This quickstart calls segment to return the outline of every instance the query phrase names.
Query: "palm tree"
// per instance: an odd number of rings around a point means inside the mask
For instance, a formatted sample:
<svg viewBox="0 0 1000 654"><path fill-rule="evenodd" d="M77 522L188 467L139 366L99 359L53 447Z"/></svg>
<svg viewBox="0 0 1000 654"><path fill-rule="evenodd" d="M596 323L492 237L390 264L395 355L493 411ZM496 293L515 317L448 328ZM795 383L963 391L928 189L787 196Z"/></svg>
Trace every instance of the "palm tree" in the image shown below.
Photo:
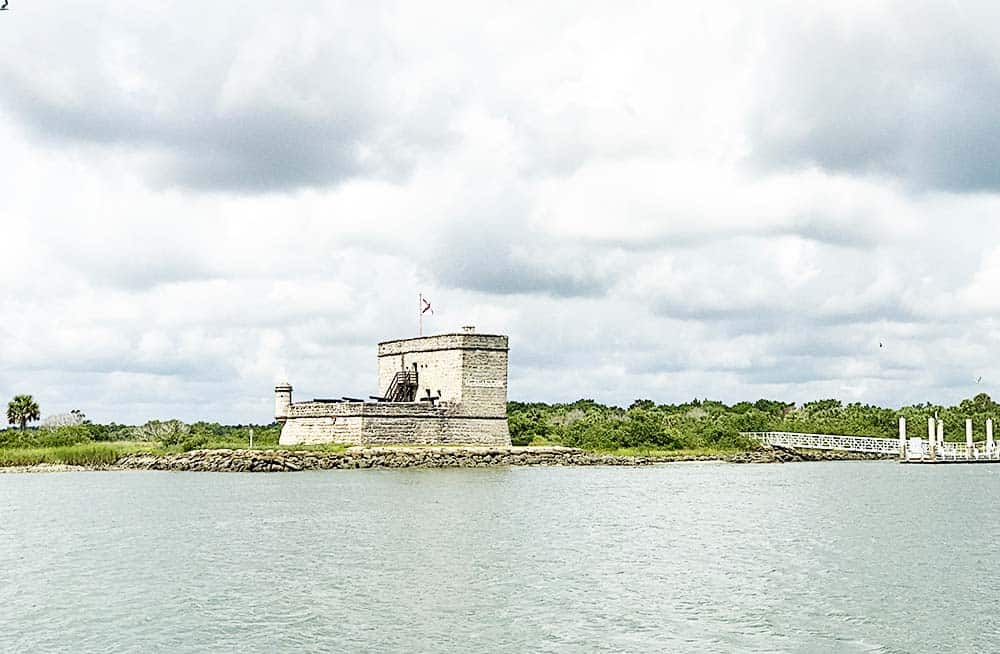
<svg viewBox="0 0 1000 654"><path fill-rule="evenodd" d="M10 424L17 424L21 430L25 429L28 422L40 420L40 410L38 405L34 400L31 395L17 395L9 402L7 410L7 419Z"/></svg>

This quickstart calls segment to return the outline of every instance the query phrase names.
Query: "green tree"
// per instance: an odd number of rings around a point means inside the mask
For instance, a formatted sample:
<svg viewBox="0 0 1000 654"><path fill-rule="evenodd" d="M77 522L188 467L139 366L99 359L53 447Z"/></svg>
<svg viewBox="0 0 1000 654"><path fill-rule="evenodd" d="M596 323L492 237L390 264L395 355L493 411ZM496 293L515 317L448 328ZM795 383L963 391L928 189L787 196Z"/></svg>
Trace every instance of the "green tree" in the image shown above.
<svg viewBox="0 0 1000 654"><path fill-rule="evenodd" d="M770 400L761 398L754 402L754 408L762 412L777 416L783 416L787 411L787 409L794 408L794 404L790 404L782 401Z"/></svg>
<svg viewBox="0 0 1000 654"><path fill-rule="evenodd" d="M9 424L18 426L22 431L25 430L28 422L36 421L40 419L40 408L31 395L17 395L9 402L7 410L7 417Z"/></svg>

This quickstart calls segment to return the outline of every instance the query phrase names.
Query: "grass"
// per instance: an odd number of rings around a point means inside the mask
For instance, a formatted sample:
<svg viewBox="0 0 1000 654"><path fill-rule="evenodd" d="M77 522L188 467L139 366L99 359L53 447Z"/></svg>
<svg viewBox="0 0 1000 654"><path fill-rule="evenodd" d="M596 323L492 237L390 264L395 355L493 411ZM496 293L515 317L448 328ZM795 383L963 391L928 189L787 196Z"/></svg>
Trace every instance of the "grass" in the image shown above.
<svg viewBox="0 0 1000 654"><path fill-rule="evenodd" d="M619 456L642 457L651 457L667 459L707 456L712 457L721 457L733 455L745 450L734 448L705 448L671 449L652 447L633 447L629 448L620 448L597 451L601 453Z"/></svg>
<svg viewBox="0 0 1000 654"><path fill-rule="evenodd" d="M665 459L674 459L703 456L720 458L746 451L746 448L741 448L734 446L727 446L688 448L677 449L653 446L638 446L640 447L580 449L597 453L631 457L645 457ZM535 436L528 446L562 446L562 443Z"/></svg>
<svg viewBox="0 0 1000 654"><path fill-rule="evenodd" d="M275 446L271 446L270 449L274 449L279 448L283 450L296 451L342 452L346 451L351 446L343 443L328 443L326 444L298 445Z"/></svg>
<svg viewBox="0 0 1000 654"><path fill-rule="evenodd" d="M338 443L303 445L280 445L276 442L259 442L255 438L253 450L319 451L324 452L343 452L349 445ZM173 453L182 452L188 449L219 449L246 450L251 449L247 439L225 439L213 438L192 448L186 448L182 445L165 448L165 451Z"/></svg>
<svg viewBox="0 0 1000 654"><path fill-rule="evenodd" d="M186 449L184 445L163 446L156 442L114 441L110 442L89 442L72 445L45 447L24 447L0 448L0 467L27 466L42 464L57 464L87 466L111 465L120 457L127 454L144 453L158 455L183 453ZM734 448L714 448L670 449L651 447L634 447L600 450L595 450L600 453L636 457L652 457L664 459L672 459L701 456L721 457L731 455L741 451ZM280 449L294 451L343 452L350 446L340 443L282 446L270 442L260 443L255 441L253 450ZM249 449L245 439L210 439L195 449Z"/></svg>
<svg viewBox="0 0 1000 654"><path fill-rule="evenodd" d="M665 459L670 459L702 456L719 457L730 456L747 450L733 446L706 447L677 449L653 446L638 446L640 447L612 448L581 449L602 454L609 454L618 456L639 457L653 457ZM536 436L530 441L529 446L561 446L561 443Z"/></svg>
<svg viewBox="0 0 1000 654"><path fill-rule="evenodd" d="M121 456L125 454L157 450L156 445L134 442L94 442L72 445L49 447L34 447L0 448L0 467L17 466L28 466L40 464L56 464L88 466L111 465Z"/></svg>
<svg viewBox="0 0 1000 654"><path fill-rule="evenodd" d="M88 466L98 466L111 465L120 457L127 454L146 453L155 455L178 454L187 451L183 445L177 445L165 447L155 442L121 441L111 442L88 442L71 445L47 447L16 447L0 448L0 467L27 466L42 464L54 464ZM337 443L313 445L279 446L273 443L259 444L255 441L253 450L277 449L299 451L341 452L347 449L347 445ZM245 440L222 439L212 439L196 449L248 449L248 444Z"/></svg>

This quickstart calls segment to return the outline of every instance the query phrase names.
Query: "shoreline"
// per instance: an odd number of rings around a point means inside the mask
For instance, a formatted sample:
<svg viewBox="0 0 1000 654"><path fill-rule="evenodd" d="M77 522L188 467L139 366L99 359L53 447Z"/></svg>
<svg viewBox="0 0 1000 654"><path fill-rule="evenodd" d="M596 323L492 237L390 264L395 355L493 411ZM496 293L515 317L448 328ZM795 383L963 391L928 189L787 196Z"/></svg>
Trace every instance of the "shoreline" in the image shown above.
<svg viewBox="0 0 1000 654"><path fill-rule="evenodd" d="M715 462L743 464L857 460L887 460L895 457L834 451L804 450L768 446L734 454L705 454L672 456L666 453L641 456L629 456L595 452L560 446L464 447L459 446L419 447L396 446L370 447L357 446L338 452L315 450L289 450L205 449L173 454L136 453L123 455L111 464L77 465L43 463L35 465L0 467L0 474L126 470L192 471L207 472L291 472L316 470L427 468L459 468L509 466L535 467L576 466L621 466L632 467L685 462Z"/></svg>

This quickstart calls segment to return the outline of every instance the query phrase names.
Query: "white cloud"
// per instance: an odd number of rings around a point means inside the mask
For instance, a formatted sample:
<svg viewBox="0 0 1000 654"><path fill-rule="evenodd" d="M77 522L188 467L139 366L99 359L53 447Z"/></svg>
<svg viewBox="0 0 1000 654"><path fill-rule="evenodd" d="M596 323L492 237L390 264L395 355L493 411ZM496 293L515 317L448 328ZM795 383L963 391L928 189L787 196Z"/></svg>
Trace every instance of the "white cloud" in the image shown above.
<svg viewBox="0 0 1000 654"><path fill-rule="evenodd" d="M6 160L0 183L0 396L33 392L47 415L79 407L98 420L136 421L173 416L241 422L269 420L272 382L287 373L301 397L374 394L376 341L415 332L415 294L422 291L436 303L429 331L469 324L511 335L511 397L523 400L677 401L705 395L731 401L766 396L797 400L831 397L874 402L950 401L1000 382L989 356L1000 344L994 289L1000 279L998 201L988 173L992 123L982 120L982 92L965 108L959 90L979 79L992 89L990 23L966 4L967 13L882 2L818 9L795 3L620 4L485 5L308 3L243 7L146 6L109 1L79 12L23 3L3 21L11 36L0 45L0 141ZM926 67L929 35L964 44L936 68ZM969 148L946 149L948 134Z"/></svg>

